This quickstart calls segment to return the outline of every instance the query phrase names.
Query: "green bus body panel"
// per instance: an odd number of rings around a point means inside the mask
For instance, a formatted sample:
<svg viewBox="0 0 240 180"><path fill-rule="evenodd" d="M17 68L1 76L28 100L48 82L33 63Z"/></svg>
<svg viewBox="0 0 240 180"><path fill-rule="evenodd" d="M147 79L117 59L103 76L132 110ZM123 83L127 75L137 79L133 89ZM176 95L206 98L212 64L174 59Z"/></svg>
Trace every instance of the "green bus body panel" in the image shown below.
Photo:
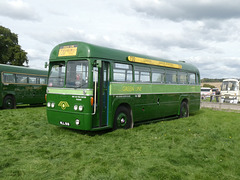
<svg viewBox="0 0 240 180"><path fill-rule="evenodd" d="M127 103L132 107L132 110L134 122L144 121L148 120L161 118L175 115L179 115L180 103L185 99L189 101L189 109L190 113L198 111L200 107L200 86L192 86L188 85L186 86L182 85L177 88L173 85L154 85L126 83L127 84L114 83L110 83L109 104L109 110L108 114L109 118L107 127L111 128L113 125L114 113L119 105ZM47 107L47 114L49 123L51 124L82 130L97 130L94 128L99 128L98 112L94 115L92 115L93 110L93 106L90 105L90 98L93 97L93 90L84 90L88 93L83 94L83 89L75 90L52 88L48 88L47 102L55 103L55 108ZM75 105L84 105L84 112L75 111L74 108ZM142 87L141 92L126 92L126 86L128 90L136 88ZM60 102L67 102L68 106L66 109L62 109ZM80 125L75 124L76 119L80 120ZM60 124L60 122L69 123L68 125Z"/></svg>
<svg viewBox="0 0 240 180"><path fill-rule="evenodd" d="M198 111L200 107L200 94L196 93L189 93L183 94L179 93L173 94L161 94L141 95L140 97L137 95L128 95L122 96L114 95L116 96L111 96L112 107L112 111L115 112L118 106L122 104L126 104L126 102L131 106L134 122L144 121L151 120L160 119L166 117L173 116L177 116L181 113L179 111L182 100L188 100L189 102L189 109L190 113L192 113ZM111 118L113 119L114 112Z"/></svg>
<svg viewBox="0 0 240 180"><path fill-rule="evenodd" d="M68 113L60 111L55 111L48 109L47 111L48 121L50 124L57 125L61 125L60 122L64 123L67 122L70 124L64 127L68 127L68 126L75 129L84 130L88 130L92 129L92 118L91 114L84 114L72 113ZM80 126L78 126L75 124L75 120L78 119L80 120ZM63 124L62 126L64 126Z"/></svg>
<svg viewBox="0 0 240 180"><path fill-rule="evenodd" d="M94 95L93 84L92 80L93 76L92 74L93 62L97 60L106 61L110 62L110 73L112 73L112 62L125 63L136 65L141 63L130 62L127 60L128 56L132 56L160 61L177 64L183 67L179 70L185 72L196 73L198 80L198 84L200 81L199 70L194 66L184 62L168 60L155 57L117 50L76 41L75 41L58 44L52 51L50 57L50 68L54 62L64 62L84 59L89 61L89 89L59 88L48 87L47 103L53 103L55 107L47 107L48 122L55 125L82 130L99 130L105 128L112 128L113 126L114 116L117 109L120 105L127 104L131 109L134 122L141 122L141 121L158 119L166 117L180 115L180 105L183 100L188 101L190 114L200 109L200 84L195 85L187 84L183 85L179 84L127 83L112 82L112 74L110 74L110 79L107 94L107 119L103 119L102 121L107 123L103 126L100 125L101 123L99 119L99 106L97 106L96 114L93 114L93 106L91 106L91 99ZM60 48L64 46L72 46L77 47L76 55L72 56L58 56ZM82 112L74 110L75 105L79 106L83 104L84 108ZM161 67L159 66L142 64L143 67ZM76 126L75 120L79 120L80 124ZM163 67L164 69L177 70L171 68ZM67 102L67 107L65 106Z"/></svg>
<svg viewBox="0 0 240 180"><path fill-rule="evenodd" d="M132 107L132 111L135 122L140 121L155 119L169 116L178 115L181 113L179 112L181 103L185 98L189 103L189 109L190 113L192 113L199 110L200 106L200 86L196 85L181 85L175 86L177 85L155 84L144 84L122 83L124 84L118 83L111 83L110 87L110 91L109 93L112 98L110 102L111 102L112 107L114 113L120 104L129 103L130 107Z"/></svg>
<svg viewBox="0 0 240 180"><path fill-rule="evenodd" d="M51 124L62 126L69 127L82 130L92 130L93 127L96 126L96 121L95 124L93 122L94 118L92 114L93 110L93 106L91 106L91 98L93 95L93 90L89 89L82 89L58 88L48 87L47 92L47 102L52 104L52 103L56 104L54 108L50 107L47 107L47 112L48 122ZM77 109L78 110L74 110L74 106L83 106L83 111L81 112ZM75 122L77 118L80 122L80 125L76 126ZM59 122L66 123L70 123L67 125L59 124L61 123ZM63 106L64 103L64 108Z"/></svg>
<svg viewBox="0 0 240 180"><path fill-rule="evenodd" d="M32 84L10 83L6 83L2 82L3 73L5 72L10 73L14 73L26 75L39 76L47 77L48 72L44 70L33 69L25 67L17 66L10 65L0 64L0 76L1 74L0 81L0 107L2 107L4 98L8 95L10 95L14 97L16 104L38 104L45 103L45 97L46 89L47 85L37 84Z"/></svg>

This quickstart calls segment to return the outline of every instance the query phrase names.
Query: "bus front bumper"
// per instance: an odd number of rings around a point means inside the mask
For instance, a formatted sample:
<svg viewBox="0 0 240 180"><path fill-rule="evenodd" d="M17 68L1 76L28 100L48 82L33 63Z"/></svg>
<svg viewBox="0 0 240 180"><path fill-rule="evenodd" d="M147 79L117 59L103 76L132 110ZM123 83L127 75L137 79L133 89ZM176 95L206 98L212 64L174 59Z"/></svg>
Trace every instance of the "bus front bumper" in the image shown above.
<svg viewBox="0 0 240 180"><path fill-rule="evenodd" d="M77 113L65 112L55 110L51 110L47 109L47 118L49 123L52 124L59 126L75 129L84 130L91 130L92 128L92 115L90 114L81 114Z"/></svg>

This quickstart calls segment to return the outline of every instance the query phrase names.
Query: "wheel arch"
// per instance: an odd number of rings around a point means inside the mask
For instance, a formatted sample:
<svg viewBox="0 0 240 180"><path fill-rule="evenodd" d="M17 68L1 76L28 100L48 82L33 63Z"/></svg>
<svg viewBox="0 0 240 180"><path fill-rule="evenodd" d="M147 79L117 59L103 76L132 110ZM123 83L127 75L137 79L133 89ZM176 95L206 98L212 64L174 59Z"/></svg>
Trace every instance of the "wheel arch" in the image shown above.
<svg viewBox="0 0 240 180"><path fill-rule="evenodd" d="M124 107L129 110L130 115L131 117L132 123L132 127L130 128L132 128L134 124L133 115L132 108L130 104L128 103L121 103L119 104L115 107L113 112L112 115L113 122L112 127L114 127L114 124L113 126L115 119L115 115L118 109L122 107Z"/></svg>
<svg viewBox="0 0 240 180"><path fill-rule="evenodd" d="M184 101L185 102L188 104L189 107L189 99L186 97L182 97L179 103L178 114L179 117L181 109L181 105Z"/></svg>
<svg viewBox="0 0 240 180"><path fill-rule="evenodd" d="M125 107L130 110L131 114L132 117L132 108L130 104L128 103L120 103L119 106L118 104L114 110L114 114L116 112L118 108L123 107Z"/></svg>

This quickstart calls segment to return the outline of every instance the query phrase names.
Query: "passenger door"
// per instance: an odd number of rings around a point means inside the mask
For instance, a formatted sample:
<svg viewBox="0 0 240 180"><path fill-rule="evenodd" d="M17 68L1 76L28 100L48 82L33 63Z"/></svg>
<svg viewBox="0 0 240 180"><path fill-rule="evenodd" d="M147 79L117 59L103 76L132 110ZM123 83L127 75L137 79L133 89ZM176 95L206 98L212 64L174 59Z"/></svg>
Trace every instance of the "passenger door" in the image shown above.
<svg viewBox="0 0 240 180"><path fill-rule="evenodd" d="M98 123L92 125L99 127L103 127L108 125L108 111L109 111L108 107L109 85L109 63L105 61L98 61L98 75L97 94L97 109L95 117L96 118L98 118L94 120L98 122Z"/></svg>

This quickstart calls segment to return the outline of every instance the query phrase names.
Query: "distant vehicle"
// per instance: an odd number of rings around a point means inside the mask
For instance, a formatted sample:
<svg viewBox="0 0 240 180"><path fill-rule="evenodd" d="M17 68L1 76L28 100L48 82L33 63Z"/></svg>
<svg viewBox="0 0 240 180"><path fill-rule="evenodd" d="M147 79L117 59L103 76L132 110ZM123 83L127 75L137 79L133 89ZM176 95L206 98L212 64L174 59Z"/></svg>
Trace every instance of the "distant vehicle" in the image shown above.
<svg viewBox="0 0 240 180"><path fill-rule="evenodd" d="M27 68L27 67L14 66L10 65L6 65L0 64L0 75L1 73L0 82L0 107L1 107L5 109L11 109L16 108L16 105L21 104L42 104L46 102L45 99L46 90L47 82L47 71Z"/></svg>
<svg viewBox="0 0 240 180"><path fill-rule="evenodd" d="M211 88L203 87L201 89L201 99L207 99L205 98L210 97L210 92Z"/></svg>
<svg viewBox="0 0 240 180"><path fill-rule="evenodd" d="M236 79L224 79L221 88L221 102L225 102L237 104L240 100L239 95L240 95L239 86L239 81Z"/></svg>

